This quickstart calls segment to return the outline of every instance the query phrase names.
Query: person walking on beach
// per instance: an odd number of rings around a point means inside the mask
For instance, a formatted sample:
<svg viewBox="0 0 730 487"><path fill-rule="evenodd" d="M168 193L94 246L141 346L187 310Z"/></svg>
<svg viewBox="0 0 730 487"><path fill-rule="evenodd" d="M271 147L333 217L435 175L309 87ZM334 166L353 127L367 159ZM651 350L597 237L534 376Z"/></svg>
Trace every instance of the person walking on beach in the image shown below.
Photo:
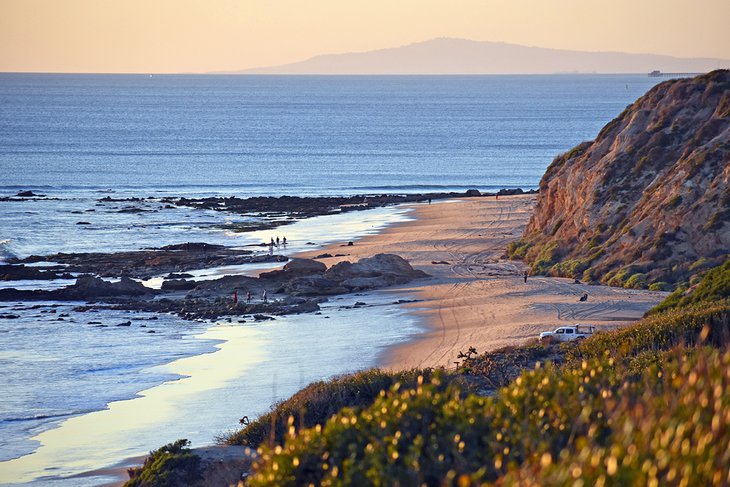
<svg viewBox="0 0 730 487"><path fill-rule="evenodd" d="M266 303L268 302L267 297L267 291L265 290L263 290L262 299L264 303Z"/></svg>
<svg viewBox="0 0 730 487"><path fill-rule="evenodd" d="M273 255L273 251L274 245L272 242L269 246L269 252L268 250L269 255Z"/></svg>
<svg viewBox="0 0 730 487"><path fill-rule="evenodd" d="M524 281L524 283L526 283L528 278L528 270L525 270L523 275Z"/></svg>
<svg viewBox="0 0 730 487"><path fill-rule="evenodd" d="M284 235L283 240L282 242L285 247L287 244L287 240L285 236Z"/></svg>
<svg viewBox="0 0 730 487"><path fill-rule="evenodd" d="M278 236L276 238L276 245L278 248L280 244L280 240Z"/></svg>
<svg viewBox="0 0 730 487"><path fill-rule="evenodd" d="M247 293L247 304L249 304L251 303L252 295L250 291L250 289Z"/></svg>
<svg viewBox="0 0 730 487"><path fill-rule="evenodd" d="M432 201L432 200L430 197L428 200L428 204L430 205Z"/></svg>

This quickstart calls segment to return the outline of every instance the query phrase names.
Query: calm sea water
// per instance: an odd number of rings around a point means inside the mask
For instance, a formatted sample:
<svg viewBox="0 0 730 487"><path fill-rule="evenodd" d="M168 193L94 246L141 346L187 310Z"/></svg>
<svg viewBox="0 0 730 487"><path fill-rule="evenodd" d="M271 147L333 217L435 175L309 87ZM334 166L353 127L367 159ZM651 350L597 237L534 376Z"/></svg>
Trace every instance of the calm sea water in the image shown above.
<svg viewBox="0 0 730 487"><path fill-rule="evenodd" d="M553 157L582 141L594 138L600 128L656 82L656 78L639 75L353 77L70 75L0 74L0 191L19 189L67 190L108 188L137 191L288 194L480 189L507 187L535 187Z"/></svg>
<svg viewBox="0 0 730 487"><path fill-rule="evenodd" d="M137 204L144 213L120 213L126 203L101 203L103 196L337 194L466 190L511 187L534 188L554 156L596 135L600 128L657 81L645 76L342 77L128 76L0 74L0 197L22 190L41 192L55 199L0 203L0 258L65 252L129 250L192 241L242 246L285 234L290 242L289 253L334 241L347 241L408 217L404 209L392 208L306 220L274 231L239 234L226 231L226 224L244 221L245 216L181 208L166 209L154 199ZM384 296L357 297L376 306L353 310L334 301L324 314L285 318L263 325L189 323L172 316L134 315L120 312L76 313L69 305L0 302L0 315L18 315L0 323L0 483L31 480L66 485L58 477L109 464L184 436L201 445L234 425L238 414L262 414L273 400L285 397L309 381L373 365L383 348L408 338L419 329L417 323ZM23 288L58 287L65 282L24 282ZM209 279L225 270L194 273ZM114 326L135 317L130 328ZM20 286L18 282L3 282L0 287Z"/></svg>

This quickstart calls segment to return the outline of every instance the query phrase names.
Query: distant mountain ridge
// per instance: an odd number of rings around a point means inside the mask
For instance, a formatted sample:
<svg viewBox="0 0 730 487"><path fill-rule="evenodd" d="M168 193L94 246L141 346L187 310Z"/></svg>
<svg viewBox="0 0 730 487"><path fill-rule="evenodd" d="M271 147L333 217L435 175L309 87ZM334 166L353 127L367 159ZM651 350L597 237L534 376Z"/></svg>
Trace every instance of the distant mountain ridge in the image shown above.
<svg viewBox="0 0 730 487"><path fill-rule="evenodd" d="M679 58L665 55L578 51L525 46L513 44L450 38L438 38L404 46L363 52L321 55L299 62L277 66L222 72L228 74L297 74L390 75L507 74L603 73L648 73L655 70L671 73L702 73L721 68L730 68L730 60L711 58Z"/></svg>

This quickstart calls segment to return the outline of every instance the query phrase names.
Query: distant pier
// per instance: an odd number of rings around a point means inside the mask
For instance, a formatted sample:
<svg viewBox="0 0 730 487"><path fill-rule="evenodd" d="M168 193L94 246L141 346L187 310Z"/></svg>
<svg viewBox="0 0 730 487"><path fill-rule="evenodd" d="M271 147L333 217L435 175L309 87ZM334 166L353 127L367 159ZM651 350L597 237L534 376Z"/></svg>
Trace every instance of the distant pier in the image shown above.
<svg viewBox="0 0 730 487"><path fill-rule="evenodd" d="M700 75L706 73L665 73L658 70L655 70L648 73L648 76L653 77L691 77Z"/></svg>

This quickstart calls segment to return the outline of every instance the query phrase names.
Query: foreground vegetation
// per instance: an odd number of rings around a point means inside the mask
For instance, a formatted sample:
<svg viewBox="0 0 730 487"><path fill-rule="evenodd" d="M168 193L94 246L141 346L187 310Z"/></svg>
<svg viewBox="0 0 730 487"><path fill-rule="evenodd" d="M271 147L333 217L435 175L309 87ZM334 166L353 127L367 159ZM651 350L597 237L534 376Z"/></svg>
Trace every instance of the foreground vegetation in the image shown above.
<svg viewBox="0 0 730 487"><path fill-rule="evenodd" d="M691 291L671 296L660 309L628 328L597 335L580 343L546 344L536 343L479 354L473 348L462 355L457 372L418 370L396 373L369 371L311 385L226 440L230 443L258 447L259 456L246 483L253 485L673 485L730 485L730 278L730 265L726 264L708 273ZM160 464L166 453L162 452L149 466ZM166 485L159 483L139 483L133 485Z"/></svg>

